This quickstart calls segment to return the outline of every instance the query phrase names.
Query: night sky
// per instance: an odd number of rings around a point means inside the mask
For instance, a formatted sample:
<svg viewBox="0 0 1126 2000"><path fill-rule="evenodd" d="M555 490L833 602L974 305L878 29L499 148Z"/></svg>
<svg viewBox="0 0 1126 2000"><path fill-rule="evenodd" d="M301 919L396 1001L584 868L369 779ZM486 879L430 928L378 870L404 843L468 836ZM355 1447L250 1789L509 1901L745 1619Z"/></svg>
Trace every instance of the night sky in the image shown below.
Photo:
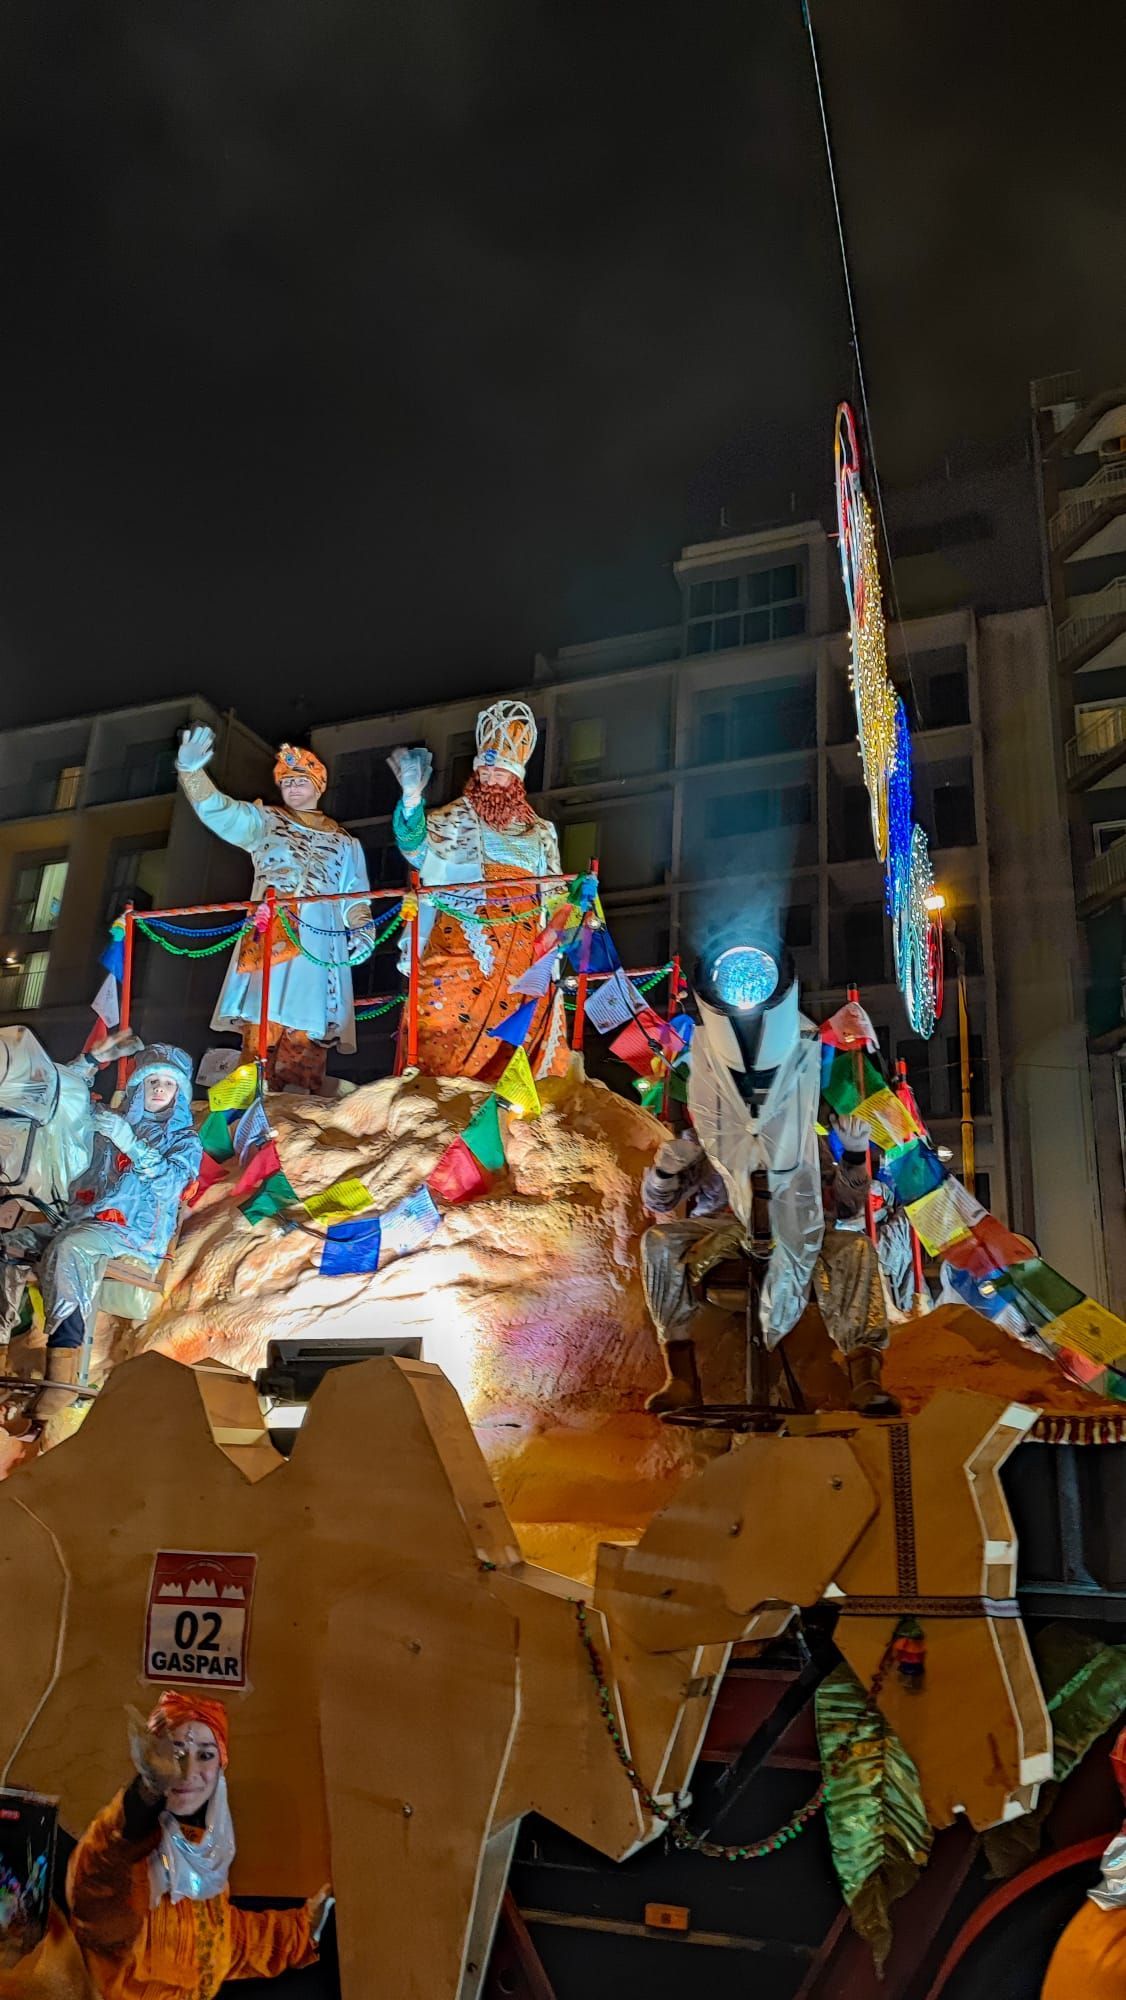
<svg viewBox="0 0 1126 2000"><path fill-rule="evenodd" d="M9 0L0 17L0 339L0 643L7 723L197 690L268 732L523 678L535 649L666 620L671 560L683 541L716 531L722 505L736 529L829 503L832 406L853 384L834 224L800 0L553 0ZM812 0L835 138L880 467L888 484L927 471L949 446L1002 440L1026 425L1028 377L1079 365L1093 388L1126 378L1126 263L1122 155L1123 7L1099 0L1051 13L1002 0Z"/></svg>

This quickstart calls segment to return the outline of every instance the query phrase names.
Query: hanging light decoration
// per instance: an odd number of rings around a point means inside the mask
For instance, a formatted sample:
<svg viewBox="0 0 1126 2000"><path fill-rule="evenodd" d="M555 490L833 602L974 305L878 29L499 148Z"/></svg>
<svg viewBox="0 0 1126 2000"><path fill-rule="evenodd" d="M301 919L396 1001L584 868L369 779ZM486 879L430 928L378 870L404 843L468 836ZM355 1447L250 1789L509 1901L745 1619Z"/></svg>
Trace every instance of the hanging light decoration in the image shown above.
<svg viewBox="0 0 1126 2000"><path fill-rule="evenodd" d="M885 865L885 899L892 930L896 975L912 1030L929 1038L942 1004L942 929L934 914L935 887L925 832L912 819L911 745L906 711L889 678L875 520L862 486L859 446L853 412L844 402L837 409L835 436L836 499L842 576L849 613L851 648L850 670L864 783L868 793L876 855Z"/></svg>

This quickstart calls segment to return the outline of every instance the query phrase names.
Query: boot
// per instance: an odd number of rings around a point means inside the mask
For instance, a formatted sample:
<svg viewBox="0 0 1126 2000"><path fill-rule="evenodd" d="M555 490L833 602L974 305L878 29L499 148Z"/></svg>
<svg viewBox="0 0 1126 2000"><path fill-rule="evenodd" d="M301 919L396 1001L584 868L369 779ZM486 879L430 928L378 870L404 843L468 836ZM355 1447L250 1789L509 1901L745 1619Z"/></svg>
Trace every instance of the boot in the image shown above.
<svg viewBox="0 0 1126 2000"><path fill-rule="evenodd" d="M872 1347L861 1347L845 1357L851 1390L849 1407L867 1416L878 1417L894 1417L900 1414L900 1404L882 1385L882 1351Z"/></svg>
<svg viewBox="0 0 1126 2000"><path fill-rule="evenodd" d="M664 1385L647 1399L645 1408L652 1414L682 1410L699 1406L702 1398L696 1362L694 1343L690 1339L665 1342L666 1378Z"/></svg>
<svg viewBox="0 0 1126 2000"><path fill-rule="evenodd" d="M41 1392L37 1402L36 1415L43 1420L69 1407L75 1399L65 1392L63 1385L70 1387L77 1384L83 1349L77 1347L47 1347L45 1381L49 1385L61 1385L56 1389L48 1386Z"/></svg>

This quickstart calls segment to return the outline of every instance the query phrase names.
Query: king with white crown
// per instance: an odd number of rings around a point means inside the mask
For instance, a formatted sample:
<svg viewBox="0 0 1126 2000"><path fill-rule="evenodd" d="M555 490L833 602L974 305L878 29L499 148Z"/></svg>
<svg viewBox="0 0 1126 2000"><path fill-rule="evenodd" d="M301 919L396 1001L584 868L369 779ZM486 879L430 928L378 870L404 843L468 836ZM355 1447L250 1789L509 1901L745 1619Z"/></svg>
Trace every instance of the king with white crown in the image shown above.
<svg viewBox="0 0 1126 2000"><path fill-rule="evenodd" d="M438 899L422 898L419 920L418 1065L425 1073L495 1080L511 1056L511 1045L488 1034L533 997L536 1003L524 1044L535 1076L562 1075L568 1062L565 1016L559 987L547 983L540 994L513 994L512 983L533 975L537 939L545 923L545 878L560 877L560 855L555 827L535 814L525 792L524 775L538 739L532 710L522 701L500 700L477 717L475 767L462 795L444 807L428 810L424 802L433 762L427 749L397 749L388 760L403 790L392 821L398 847L425 887L449 892Z"/></svg>

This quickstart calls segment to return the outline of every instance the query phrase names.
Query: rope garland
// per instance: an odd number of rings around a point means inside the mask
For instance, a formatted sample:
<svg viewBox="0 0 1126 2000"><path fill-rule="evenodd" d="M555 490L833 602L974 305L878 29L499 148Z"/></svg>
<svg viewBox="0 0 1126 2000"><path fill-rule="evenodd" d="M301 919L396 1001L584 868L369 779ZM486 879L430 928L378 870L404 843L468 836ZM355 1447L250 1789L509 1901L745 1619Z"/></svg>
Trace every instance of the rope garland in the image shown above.
<svg viewBox="0 0 1126 2000"><path fill-rule="evenodd" d="M366 1022L376 1018L404 1004L405 995L397 994L377 1005L367 1008L357 1008L355 1015L357 1023Z"/></svg>
<svg viewBox="0 0 1126 2000"><path fill-rule="evenodd" d="M671 974L674 962L670 961L666 965L643 980L635 980L631 982L639 993L646 994ZM573 1013L577 1005L577 1001L565 994L565 1005L568 1011Z"/></svg>
<svg viewBox="0 0 1126 2000"><path fill-rule="evenodd" d="M135 921L143 928L150 925L174 935L202 938L232 937L246 927L247 918L238 918L228 925L208 928L175 924L166 919L152 917L144 919L135 914Z"/></svg>
<svg viewBox="0 0 1126 2000"><path fill-rule="evenodd" d="M134 920L136 926L148 940L158 945L169 954L183 958L200 959L212 956L229 948L232 938L238 939L248 934L252 927L248 924L242 924L233 932L227 932L214 943L197 948L178 946L151 928L143 918L136 916ZM186 930L180 934L193 934ZM206 931L198 935L209 935Z"/></svg>
<svg viewBox="0 0 1126 2000"><path fill-rule="evenodd" d="M758 1842L738 1845L719 1844L689 1830L678 1795L670 1808L662 1805L644 1782L626 1748L617 1723L611 1691L605 1679L602 1661L589 1632L585 1603L573 1599L579 1633L595 1683L598 1706L619 1761L640 1804L665 1825L676 1848L731 1862L763 1858L799 1836L824 1807L828 1785L839 1775L851 1751L853 1735L847 1737L834 1754L812 1797L771 1834ZM874 1708L893 1656L894 1635L885 1649L866 1697L864 1715Z"/></svg>
<svg viewBox="0 0 1126 2000"><path fill-rule="evenodd" d="M278 907L276 914L283 932L293 947L306 959L324 969L340 969L348 964L347 957L331 959L322 958L307 947L294 929L287 911ZM396 911L383 930L370 940L372 953L391 936L402 920L401 911ZM364 936L369 927L365 925L354 929L346 928L340 932L323 932L318 934L339 936L345 939ZM302 919L302 928L307 928Z"/></svg>

